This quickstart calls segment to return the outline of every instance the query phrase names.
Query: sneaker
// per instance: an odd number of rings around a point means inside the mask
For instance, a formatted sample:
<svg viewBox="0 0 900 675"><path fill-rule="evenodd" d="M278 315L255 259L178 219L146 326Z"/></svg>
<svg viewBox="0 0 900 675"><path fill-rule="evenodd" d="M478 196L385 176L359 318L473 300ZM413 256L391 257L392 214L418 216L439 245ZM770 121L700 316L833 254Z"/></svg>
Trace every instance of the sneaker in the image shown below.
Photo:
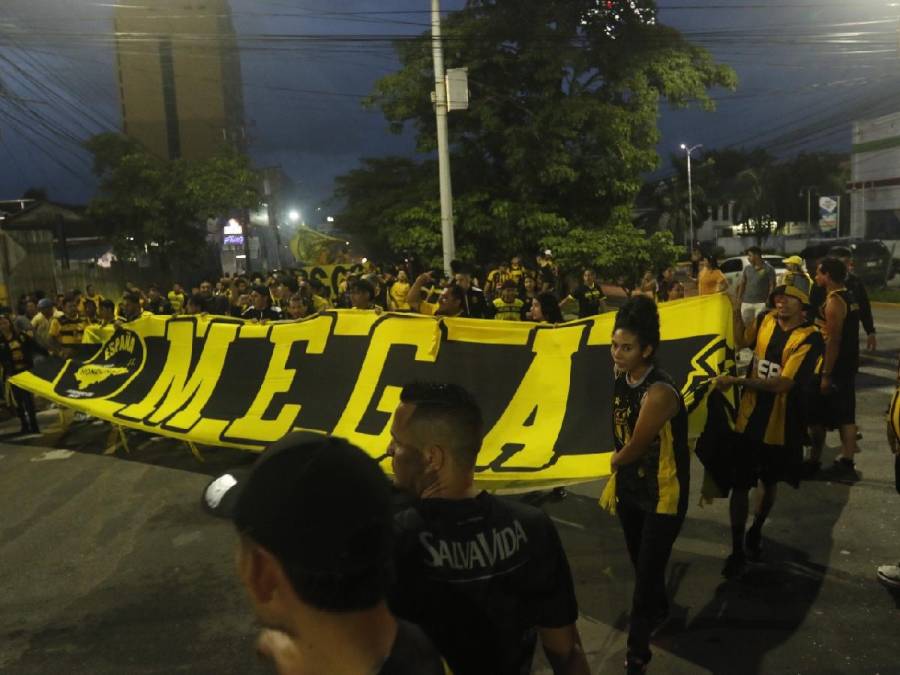
<svg viewBox="0 0 900 675"><path fill-rule="evenodd" d="M762 555L761 542L761 529L753 527L748 529L745 538L745 547L747 556L750 560L755 562L759 561Z"/></svg>
<svg viewBox="0 0 900 675"><path fill-rule="evenodd" d="M728 579L739 577L743 572L746 566L746 558L743 553L739 554L732 553L734 554L729 555L722 570L722 576Z"/></svg>
<svg viewBox="0 0 900 675"><path fill-rule="evenodd" d="M837 457L833 463L832 470L834 473L854 478L858 477L855 468L855 463L852 459L848 459L843 457Z"/></svg>
<svg viewBox="0 0 900 675"><path fill-rule="evenodd" d="M889 587L894 588L900 588L900 563L893 565L884 565L877 568L877 577L880 582Z"/></svg>

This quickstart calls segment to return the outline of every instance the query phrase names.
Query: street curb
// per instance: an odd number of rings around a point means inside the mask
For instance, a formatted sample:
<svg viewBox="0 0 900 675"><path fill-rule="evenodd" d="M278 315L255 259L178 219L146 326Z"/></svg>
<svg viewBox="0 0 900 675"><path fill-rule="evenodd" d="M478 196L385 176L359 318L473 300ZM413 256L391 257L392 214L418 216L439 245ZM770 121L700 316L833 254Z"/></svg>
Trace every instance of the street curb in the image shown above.
<svg viewBox="0 0 900 675"><path fill-rule="evenodd" d="M869 304L874 307L891 308L900 308L900 302L896 303L891 302L873 301Z"/></svg>

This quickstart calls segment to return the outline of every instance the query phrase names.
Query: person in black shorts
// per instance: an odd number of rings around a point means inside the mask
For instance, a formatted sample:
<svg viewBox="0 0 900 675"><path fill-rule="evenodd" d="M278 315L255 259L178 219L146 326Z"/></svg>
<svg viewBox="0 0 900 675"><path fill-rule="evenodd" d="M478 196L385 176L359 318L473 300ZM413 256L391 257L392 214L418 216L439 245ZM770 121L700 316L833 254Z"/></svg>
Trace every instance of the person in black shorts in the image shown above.
<svg viewBox="0 0 900 675"><path fill-rule="evenodd" d="M279 673L305 673L399 675L445 675L445 665L434 646L419 628L392 615L384 599L391 577L393 510L390 483L375 460L343 439L296 431L269 447L246 474L234 472L218 477L204 489L203 506L214 514L232 519L239 535L238 570L259 619L266 627L256 644L261 655L273 661Z"/></svg>
<svg viewBox="0 0 900 675"><path fill-rule="evenodd" d="M455 675L523 675L530 673L535 644L539 636L555 675L589 673L576 624L578 612L571 572L557 532L549 517L540 509L474 488L474 469L482 437L482 413L470 393L456 385L412 382L404 387L392 422L389 452L397 487L413 497L412 505L397 514L396 583L391 594L391 607L397 615L421 626L438 647Z"/></svg>
<svg viewBox="0 0 900 675"><path fill-rule="evenodd" d="M816 271L815 280L817 285L825 290L826 298L818 313L816 322L823 334L825 345L820 383L810 402L810 432L812 447L805 473L812 476L819 468L827 429L838 429L841 441L841 451L831 470L850 478L855 477L854 455L858 452L855 412L855 379L859 364L859 336L860 310L856 299L844 284L848 270L840 259L828 257L821 261Z"/></svg>
<svg viewBox="0 0 900 675"><path fill-rule="evenodd" d="M734 459L730 505L732 551L721 573L729 578L741 575L748 558L758 559L761 554L761 529L775 503L777 482L786 482L798 488L801 474L804 432L806 424L806 401L824 349L819 329L807 320L805 308L809 301L809 280L796 274L789 283L775 288L769 301L776 309L760 313L750 326L744 326L739 305L733 309L735 349L747 347L754 351L746 378L724 374L715 379L715 386L725 391L736 384L742 389L732 448ZM749 506L749 490L757 486L757 498L752 526L745 532Z"/></svg>
<svg viewBox="0 0 900 675"><path fill-rule="evenodd" d="M667 374L654 365L660 338L659 317L655 301L645 296L634 296L617 313L611 339L611 351L616 373L613 397L613 427L616 450L611 459L611 469L615 474L615 502L635 576L628 641L626 673L644 673L651 658L649 643L652 631L668 618L669 606L665 584L665 571L674 542L684 521L688 502L690 457L687 439L687 415L681 394Z"/></svg>

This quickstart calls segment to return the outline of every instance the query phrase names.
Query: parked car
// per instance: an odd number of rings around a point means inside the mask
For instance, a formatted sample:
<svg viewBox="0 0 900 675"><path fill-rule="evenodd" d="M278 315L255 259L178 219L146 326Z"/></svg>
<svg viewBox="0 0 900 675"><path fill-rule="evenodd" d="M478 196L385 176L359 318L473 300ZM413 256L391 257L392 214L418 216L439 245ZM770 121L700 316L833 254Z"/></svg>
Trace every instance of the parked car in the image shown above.
<svg viewBox="0 0 900 675"><path fill-rule="evenodd" d="M735 289L740 280L744 268L750 265L749 260L747 256L738 256L725 259L720 264L720 269L728 280L730 290ZM776 275L776 285L781 284L783 280L786 269L784 261L784 256L772 254L763 254L763 260L774 268Z"/></svg>
<svg viewBox="0 0 900 675"><path fill-rule="evenodd" d="M854 272L865 284L880 286L894 276L895 270L891 252L881 240L868 240L856 238L841 238L839 239L829 239L809 240L807 247L799 254L806 262L806 266L812 276L815 269L816 261L828 255L834 248L846 248L850 250L853 262Z"/></svg>

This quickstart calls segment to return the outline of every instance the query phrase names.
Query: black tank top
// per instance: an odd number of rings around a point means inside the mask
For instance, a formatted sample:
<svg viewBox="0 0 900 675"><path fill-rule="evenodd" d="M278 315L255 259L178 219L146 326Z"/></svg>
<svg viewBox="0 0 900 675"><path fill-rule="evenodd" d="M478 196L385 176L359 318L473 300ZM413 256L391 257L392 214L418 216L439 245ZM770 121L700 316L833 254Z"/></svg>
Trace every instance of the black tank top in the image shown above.
<svg viewBox="0 0 900 675"><path fill-rule="evenodd" d="M689 468L690 462L687 435L687 416L682 397L669 375L653 366L639 383L630 384L625 373L619 374L615 380L613 407L613 425L616 450L620 450L631 438L646 394L652 385L661 382L671 386L679 398L679 411L674 417L667 421L647 452L637 461L620 467L617 472L617 499L648 512L674 515L686 512L689 487Z"/></svg>
<svg viewBox="0 0 900 675"><path fill-rule="evenodd" d="M859 333L860 313L858 303L852 292L844 288L830 292L820 308L817 323L825 336L826 340L826 347L829 339L825 323L825 309L828 300L833 296L839 297L845 304L848 309L842 326L840 348L837 360L833 367L832 377L845 377L854 375L858 371L859 361Z"/></svg>

